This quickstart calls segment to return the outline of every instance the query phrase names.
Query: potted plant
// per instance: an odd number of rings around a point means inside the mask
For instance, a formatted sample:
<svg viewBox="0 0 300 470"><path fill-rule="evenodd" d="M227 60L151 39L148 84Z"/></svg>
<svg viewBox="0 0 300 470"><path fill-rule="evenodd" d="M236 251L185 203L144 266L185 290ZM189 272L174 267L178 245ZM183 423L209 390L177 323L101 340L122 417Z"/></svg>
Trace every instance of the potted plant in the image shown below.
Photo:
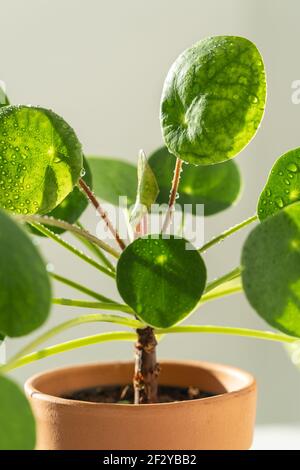
<svg viewBox="0 0 300 470"><path fill-rule="evenodd" d="M197 204L204 204L205 217L217 213L233 204L239 194L240 178L238 168L232 160L252 139L262 119L266 96L265 70L261 55L253 43L242 37L218 36L202 40L181 54L168 73L162 93L160 119L165 146L152 154L148 161L142 151L139 155L137 180L135 166L122 161L99 158L84 158L80 143L73 129L53 111L34 106L10 105L6 97L1 101L0 124L0 323L1 338L27 335L47 321L51 303L82 308L93 308L104 313L88 314L63 322L35 339L0 367L0 449L27 449L35 447L35 428L37 432L37 449L246 449L251 445L255 414L256 386L253 377L246 372L227 366L198 362L156 361L157 344L166 334L195 333L231 334L280 342L296 346L300 333L300 148L288 152L277 160L259 199L257 213L199 247L192 246L184 237L184 229L169 231L173 226L174 206L188 204L193 213ZM135 344L135 362L101 363L63 368L40 374L28 380L25 387L27 399L7 374L13 369L54 354L106 341L130 341ZM32 240L37 234L48 237L115 282L124 304L119 302L59 274L47 271L43 260ZM182 324L183 320L200 306L204 308L206 302L242 291L260 316L279 332L262 331L220 326ZM260 222L249 235L243 247L240 265L218 279L207 281L204 253L222 240L256 221ZM128 197L129 213L129 238L124 240L96 197L117 205L119 195ZM89 233L78 220L88 201L92 204L116 242L112 244ZM44 348L42 344L64 330L88 322L95 322L95 334ZM51 279L63 283L86 295L90 300L51 298ZM168 203L160 232L148 234L147 222L152 204ZM62 237L66 230L83 242L92 255L81 251ZM98 322L108 322L121 325L120 331L100 332Z"/></svg>

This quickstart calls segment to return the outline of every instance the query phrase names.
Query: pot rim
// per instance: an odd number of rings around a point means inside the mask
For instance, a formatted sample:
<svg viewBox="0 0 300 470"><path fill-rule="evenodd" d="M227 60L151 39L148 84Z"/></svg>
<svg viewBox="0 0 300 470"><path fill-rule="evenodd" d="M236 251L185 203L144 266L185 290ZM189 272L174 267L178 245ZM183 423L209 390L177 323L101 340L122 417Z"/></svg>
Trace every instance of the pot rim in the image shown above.
<svg viewBox="0 0 300 470"><path fill-rule="evenodd" d="M232 399L236 396L240 396L251 392L256 389L256 380L252 374L234 366L204 361L190 360L160 360L160 364L164 365L193 366L197 366L208 371L214 371L223 372L229 376L238 377L241 383L240 387L235 390L223 393L215 396L191 400L186 400L163 403L144 404L142 405L117 403L99 403L69 399L60 397L42 392L38 389L36 383L42 378L46 376L50 376L57 372L60 373L64 371L73 371L84 368L89 367L121 365L133 365L133 361L104 361L71 365L54 368L48 370L34 375L25 381L24 388L25 392L28 398L32 398L63 406L73 407L88 408L116 409L117 406L124 410L135 409L166 408L177 406L192 406L200 402L206 405L225 400Z"/></svg>

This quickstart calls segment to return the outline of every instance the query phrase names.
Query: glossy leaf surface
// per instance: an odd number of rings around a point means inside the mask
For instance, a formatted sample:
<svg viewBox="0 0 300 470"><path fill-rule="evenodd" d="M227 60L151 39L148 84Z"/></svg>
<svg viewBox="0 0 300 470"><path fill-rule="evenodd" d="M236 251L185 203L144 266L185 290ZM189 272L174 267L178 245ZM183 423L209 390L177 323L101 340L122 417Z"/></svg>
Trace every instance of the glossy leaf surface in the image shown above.
<svg viewBox="0 0 300 470"><path fill-rule="evenodd" d="M260 196L257 209L258 216L261 221L276 213L286 206L300 200L300 148L297 148L282 155L275 163L269 175L267 183Z"/></svg>
<svg viewBox="0 0 300 470"><path fill-rule="evenodd" d="M45 214L55 208L73 189L79 178L82 167L82 155L81 146L72 128L60 117L52 111L41 108L21 105L1 107L0 115L0 207L15 213L32 214L36 213Z"/></svg>
<svg viewBox="0 0 300 470"><path fill-rule="evenodd" d="M1 211L0 218L0 332L10 337L26 335L43 324L47 318L49 313L51 300L51 292L49 280L45 265L40 255L28 236L23 229L17 224L5 213Z"/></svg>
<svg viewBox="0 0 300 470"><path fill-rule="evenodd" d="M206 216L215 214L229 207L235 202L239 195L241 187L241 179L239 170L234 161L228 161L217 165L199 166L183 165L183 169L180 180L178 191L179 196L175 202L184 208L184 204L192 204L191 210L193 214L196 214L196 204L204 204L204 213ZM174 156L168 152L165 146L150 154L149 163L156 177L160 190L157 199L157 203L164 204L168 203L170 191L176 160Z"/></svg>
<svg viewBox="0 0 300 470"><path fill-rule="evenodd" d="M171 326L184 319L193 309L201 298L206 282L206 269L202 258L195 249L187 249L189 243L184 239L171 236L169 240L157 235L157 239L149 238L139 238L129 245L122 254L119 260L117 268L117 284L119 292L126 303L134 309L140 319L152 326L162 328Z"/></svg>
<svg viewBox="0 0 300 470"><path fill-rule="evenodd" d="M286 207L272 217L268 218L256 227L249 235L243 248L242 257L242 276L243 288L250 303L260 316L266 320L272 326L285 333L296 336L300 336L300 201Z"/></svg>
<svg viewBox="0 0 300 470"><path fill-rule="evenodd" d="M35 443L35 424L33 415L29 404L26 398L18 386L12 381L4 376L0 376L0 419L1 423L0 428L0 450L33 450Z"/></svg>
<svg viewBox="0 0 300 470"><path fill-rule="evenodd" d="M164 84L161 103L161 123L164 140L170 152L184 161L198 165L208 165L222 162L234 157L247 145L254 135L260 123L264 111L266 95L266 86L264 66L261 56L255 45L245 38L232 36L217 36L204 39L183 52L171 67Z"/></svg>

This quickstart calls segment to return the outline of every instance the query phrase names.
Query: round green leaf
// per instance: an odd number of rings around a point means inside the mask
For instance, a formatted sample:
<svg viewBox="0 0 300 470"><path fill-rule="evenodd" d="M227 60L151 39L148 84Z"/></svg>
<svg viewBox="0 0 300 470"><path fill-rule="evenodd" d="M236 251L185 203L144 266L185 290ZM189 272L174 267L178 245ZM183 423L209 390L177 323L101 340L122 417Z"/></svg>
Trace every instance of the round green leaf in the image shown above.
<svg viewBox="0 0 300 470"><path fill-rule="evenodd" d="M88 201L86 197L80 190L76 185L72 192L54 209L46 215L53 218L65 221L73 225L80 217L88 205ZM83 166L85 173L83 179L87 184L92 189L92 177L90 169L87 160L83 157ZM55 233L60 234L64 232L64 230L60 228L51 226L51 231ZM29 225L30 231L36 235L45 236L33 227Z"/></svg>
<svg viewBox="0 0 300 470"><path fill-rule="evenodd" d="M300 147L287 152L277 159L270 173L265 187L260 196L258 203L257 211L259 218L261 221L281 210L283 207L300 200Z"/></svg>
<svg viewBox="0 0 300 470"><path fill-rule="evenodd" d="M114 205L119 205L119 196L127 196L128 200L128 205L134 204L136 198L137 188L137 170L135 166L129 163L122 161L108 158L88 157L88 162L90 166L93 177L93 186L95 194L100 198Z"/></svg>
<svg viewBox="0 0 300 470"><path fill-rule="evenodd" d="M228 161L217 165L203 166L194 166L184 165L178 189L179 198L175 202L184 208L184 204L192 204L192 212L196 215L196 204L204 204L204 213L206 216L215 214L231 206L237 198L239 194L241 186L240 172L234 161ZM149 159L149 163L156 177L160 191L156 202L160 204L168 203L170 193L170 189L176 161L175 157L168 151L166 147L162 147L150 155Z"/></svg>
<svg viewBox="0 0 300 470"><path fill-rule="evenodd" d="M53 209L71 192L79 177L82 166L82 153L81 146L72 128L60 117L53 112L42 108L20 105L22 106L7 106L0 109L0 206L15 213L31 214L36 213L45 214Z"/></svg>
<svg viewBox="0 0 300 470"><path fill-rule="evenodd" d="M169 327L184 319L193 309L201 298L206 282L206 270L205 265L199 253L194 249L187 249L190 245L186 240L172 236L167 240L158 235L156 239L150 237L137 239L124 250L117 265L117 284L119 292L126 303L133 308L139 318L149 325L160 328Z"/></svg>
<svg viewBox="0 0 300 470"><path fill-rule="evenodd" d="M51 290L48 275L44 263L35 247L23 229L18 226L8 215L1 211L0 214L0 329L1 333L12 337L24 335L32 331L42 325L48 316L51 300Z"/></svg>
<svg viewBox="0 0 300 470"><path fill-rule="evenodd" d="M182 53L175 62L168 73L163 90L161 104L161 122L164 139L169 151L176 156L189 163L208 165L225 161L235 156L247 145L254 135L262 119L266 96L266 87L264 65L260 54L255 45L245 38L230 36L217 36L204 39Z"/></svg>
<svg viewBox="0 0 300 470"><path fill-rule="evenodd" d="M272 217L268 218L254 229L250 234L243 248L242 257L242 282L247 297L254 310L272 326L285 333L300 337L300 203L298 202L286 207Z"/></svg>
<svg viewBox="0 0 300 470"><path fill-rule="evenodd" d="M29 404L26 398L18 386L13 381L0 375L0 450L32 450L35 445L35 424L33 415Z"/></svg>

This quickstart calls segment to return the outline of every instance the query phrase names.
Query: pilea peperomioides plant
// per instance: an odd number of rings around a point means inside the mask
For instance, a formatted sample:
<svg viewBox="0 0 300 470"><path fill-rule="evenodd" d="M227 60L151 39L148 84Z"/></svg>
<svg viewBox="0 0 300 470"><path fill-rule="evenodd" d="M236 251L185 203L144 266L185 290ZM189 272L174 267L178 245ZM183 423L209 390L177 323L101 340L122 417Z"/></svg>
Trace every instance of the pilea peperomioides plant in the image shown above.
<svg viewBox="0 0 300 470"><path fill-rule="evenodd" d="M294 344L300 336L300 149L291 150L277 160L259 200L257 214L224 232L202 246L187 249L188 241L174 233L166 237L167 230L172 223L175 202L181 206L189 203L193 214L197 204L204 204L205 216L215 214L231 206L238 197L240 189L240 173L232 159L250 142L258 128L263 115L266 97L266 81L263 61L257 48L248 40L240 37L221 36L204 39L181 54L170 69L163 88L160 119L165 146L153 153L148 160L140 153L138 169L132 164L108 158L84 157L81 145L73 129L60 117L53 112L40 107L9 104L8 99L1 92L0 130L0 338L24 336L41 326L48 319L51 303L121 313L117 314L99 313L83 315L64 322L36 338L0 368L0 448L32 448L34 444L34 422L28 403L16 384L6 377L7 372L36 360L76 348L109 341L135 341L136 362L134 380L135 404L153 403L157 401L157 382L160 370L156 357L157 337L171 333L207 333L239 335ZM114 281L123 300L122 304L56 273L49 273L31 237L38 235L47 236ZM183 325L182 321L195 310L211 300L241 291L245 292L247 299L260 316L277 329L279 333L221 326ZM202 254L211 247L255 221L260 222L249 235L244 246L240 265L220 278L207 282L207 271ZM108 322L125 326L126 330L101 333L97 327L94 335L40 349L41 344L66 329L88 322ZM78 220L88 201L93 205L114 237L114 246L86 231ZM121 237L96 197L117 206L120 196L127 196L129 213L129 236L126 240ZM154 202L168 204L161 232L155 235L147 233L147 218ZM88 296L92 300L80 300L51 298L51 279L61 282ZM83 242L92 255L85 254L60 236L66 230Z"/></svg>

